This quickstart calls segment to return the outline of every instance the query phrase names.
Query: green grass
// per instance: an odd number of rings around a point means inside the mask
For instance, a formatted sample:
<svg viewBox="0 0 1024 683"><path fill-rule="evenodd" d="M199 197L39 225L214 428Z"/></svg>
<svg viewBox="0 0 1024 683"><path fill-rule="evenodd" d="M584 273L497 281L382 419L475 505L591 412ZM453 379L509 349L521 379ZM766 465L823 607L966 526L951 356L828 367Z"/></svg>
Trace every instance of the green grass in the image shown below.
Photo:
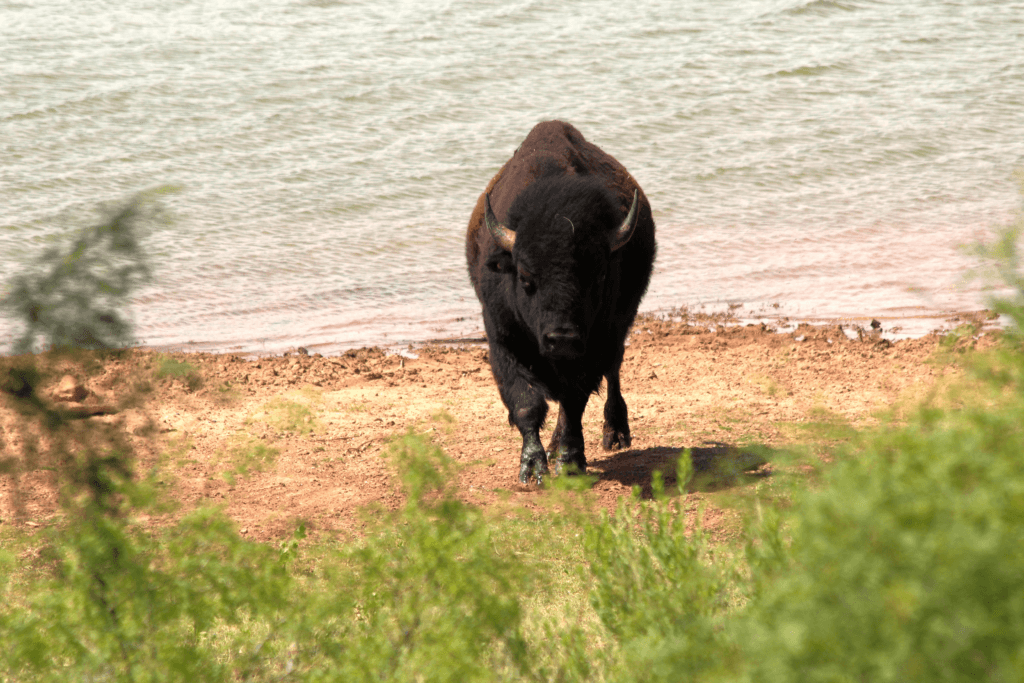
<svg viewBox="0 0 1024 683"><path fill-rule="evenodd" d="M221 474L222 478L233 486L238 478L245 478L257 471L264 471L273 464L280 452L279 449L247 435L238 435L222 455L231 466Z"/></svg>
<svg viewBox="0 0 1024 683"><path fill-rule="evenodd" d="M286 399L281 396L270 401L264 408L267 416L267 423L280 432L290 432L304 435L312 433L318 425L312 409L308 404Z"/></svg>
<svg viewBox="0 0 1024 683"><path fill-rule="evenodd" d="M157 354L154 360L155 364L154 373L155 379L167 379L178 380L184 383L193 392L203 386L203 379L197 367L185 361L181 361L165 354Z"/></svg>
<svg viewBox="0 0 1024 683"><path fill-rule="evenodd" d="M442 409L430 415L431 421L441 422L450 425L456 422L456 418L447 411Z"/></svg>

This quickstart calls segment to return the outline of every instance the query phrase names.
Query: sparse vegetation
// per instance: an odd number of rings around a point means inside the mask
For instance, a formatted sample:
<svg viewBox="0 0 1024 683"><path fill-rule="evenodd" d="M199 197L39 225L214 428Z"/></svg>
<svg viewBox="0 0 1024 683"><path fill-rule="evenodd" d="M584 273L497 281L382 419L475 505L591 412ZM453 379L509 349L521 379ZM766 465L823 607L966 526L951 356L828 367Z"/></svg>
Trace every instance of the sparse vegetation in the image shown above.
<svg viewBox="0 0 1024 683"><path fill-rule="evenodd" d="M312 411L308 405L280 397L265 405L268 424L282 432L291 432L301 434L310 434L316 427L317 423Z"/></svg>
<svg viewBox="0 0 1024 683"><path fill-rule="evenodd" d="M240 435L234 439L224 455L231 467L222 473L224 480L233 485L237 478L244 478L257 471L264 471L273 463L279 454L279 449L247 435Z"/></svg>
<svg viewBox="0 0 1024 683"><path fill-rule="evenodd" d="M431 415L431 419L438 422L442 422L447 424L451 424L456 421L454 417L446 410L443 409L438 411Z"/></svg>
<svg viewBox="0 0 1024 683"><path fill-rule="evenodd" d="M240 397L240 394L237 388L229 382L225 381L216 386L217 393L215 395L220 404L229 405L237 402Z"/></svg>
<svg viewBox="0 0 1024 683"><path fill-rule="evenodd" d="M164 354L159 354L155 360L154 377L159 380L163 379L180 380L191 392L199 389L203 384L203 379L197 367L186 361L180 360Z"/></svg>

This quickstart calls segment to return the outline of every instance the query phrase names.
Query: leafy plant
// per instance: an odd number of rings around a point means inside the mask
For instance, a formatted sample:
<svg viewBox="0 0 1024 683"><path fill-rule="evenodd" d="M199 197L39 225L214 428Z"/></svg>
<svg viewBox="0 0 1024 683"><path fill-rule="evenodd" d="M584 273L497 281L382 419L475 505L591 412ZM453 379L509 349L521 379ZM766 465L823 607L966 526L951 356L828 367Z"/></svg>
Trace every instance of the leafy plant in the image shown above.
<svg viewBox="0 0 1024 683"><path fill-rule="evenodd" d="M290 580L286 568L266 547L241 540L228 520L218 513L199 510L162 534L150 535L135 520L139 512L161 512L155 482L136 476L131 442L114 425L83 420L44 399L37 391L43 377L32 357L7 361L0 377L0 393L20 417L22 453L4 458L2 472L9 475L16 493L19 473L44 468L54 471L61 493L62 520L50 530L45 557L51 571L39 573L0 607L0 642L4 643L5 657L0 660L0 675L9 680L86 680L105 679L139 681L228 680L232 675L214 633L216 627L240 627L253 620L271 623L285 604Z"/></svg>
<svg viewBox="0 0 1024 683"><path fill-rule="evenodd" d="M995 312L1006 317L1010 323L1009 332L1019 340L1024 339L1024 270L1022 270L1021 243L1024 232L1024 168L1016 173L1022 202L1014 220L1000 230L993 241L975 245L972 251L988 264L988 278L1001 286L1004 291L998 296L991 298L990 304Z"/></svg>
<svg viewBox="0 0 1024 683"><path fill-rule="evenodd" d="M654 473L654 502L645 505L636 500L621 505L613 519L604 514L600 522L587 527L585 546L594 583L590 598L595 610L623 653L618 677L627 680L691 680L728 669L732 660L731 648L719 626L732 605L732 584L738 576L731 564L714 557L698 518L687 535L686 520L679 501L667 498L660 473ZM677 481L682 489L693 475L688 451L678 460Z"/></svg>
<svg viewBox="0 0 1024 683"><path fill-rule="evenodd" d="M974 404L954 413L925 408L911 426L894 432L880 432L862 449L841 459L821 490L808 492L798 503L785 530L792 542L783 546L778 532L759 535L760 543L774 548L775 561L761 565L768 587L751 609L751 619L742 626L756 680L821 680L850 681L1019 680L1024 671L1024 462L1024 405L1019 396L997 409Z"/></svg>
<svg viewBox="0 0 1024 683"><path fill-rule="evenodd" d="M311 609L307 607L300 634L294 636L311 663L309 678L356 681L487 680L506 677L495 673L503 670L511 678L530 674L530 661L522 633L519 596L528 590L531 577L522 565L500 555L493 545L489 526L479 511L456 500L449 489L453 462L424 437L410 432L394 441L388 454L401 477L406 502L399 512L374 528L375 533L356 546L342 550L344 561L324 568L323 581L339 588Z"/></svg>

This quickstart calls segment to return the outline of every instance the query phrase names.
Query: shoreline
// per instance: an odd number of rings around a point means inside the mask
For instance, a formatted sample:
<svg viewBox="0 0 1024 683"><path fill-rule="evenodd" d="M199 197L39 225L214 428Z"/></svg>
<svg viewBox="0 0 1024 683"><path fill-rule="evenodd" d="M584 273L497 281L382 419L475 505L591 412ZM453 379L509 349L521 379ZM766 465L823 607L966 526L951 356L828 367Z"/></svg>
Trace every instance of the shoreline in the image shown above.
<svg viewBox="0 0 1024 683"><path fill-rule="evenodd" d="M1000 322L989 309L934 311L917 311L903 315L792 316L779 313L738 310L727 305L702 307L695 311L685 307L667 307L638 313L637 321L650 318L677 322L686 321L700 322L713 321L734 325L766 325L781 333L791 332L803 324L819 327L841 326L850 336L857 337L856 330L869 331L875 322L882 327L872 333L892 341L922 337L937 331L947 331L963 324L974 324L981 330L999 329ZM352 350L380 348L390 354L411 355L419 348L432 345L459 346L485 346L486 338L482 324L465 326L466 320L462 318L451 322L463 324L463 333L416 339L404 339L391 342L349 344L330 341L321 341L281 344L266 348L266 340L210 342L190 342L155 345L141 345L134 348L161 353L207 353L217 355L239 355L249 359L289 355L306 351L309 355L338 356ZM420 328L437 327L438 321L423 321Z"/></svg>

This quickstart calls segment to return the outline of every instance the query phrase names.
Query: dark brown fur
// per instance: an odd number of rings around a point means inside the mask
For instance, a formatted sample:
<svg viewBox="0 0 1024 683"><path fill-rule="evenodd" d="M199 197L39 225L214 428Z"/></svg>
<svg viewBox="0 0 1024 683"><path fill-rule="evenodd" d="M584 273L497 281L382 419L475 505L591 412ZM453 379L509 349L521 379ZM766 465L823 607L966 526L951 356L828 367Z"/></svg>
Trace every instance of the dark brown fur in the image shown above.
<svg viewBox="0 0 1024 683"><path fill-rule="evenodd" d="M489 193L492 209L499 221L504 222L511 204L521 191L537 178L550 172L553 165L568 175L585 173L602 176L606 179L606 185L618 195L624 214L632 202L634 189L639 191L641 213L639 218L638 233L647 221L651 227L648 237L651 246L654 242L653 222L649 203L641 188L625 168L619 162L595 145L586 141L578 130L570 124L558 120L539 123L531 131L510 160L506 162L490 181L479 197L469 220L466 243L466 255L470 268L470 277L476 289L479 278L478 268L483 267L484 259L479 258L480 253L488 253L494 246L493 240L484 226L484 196ZM643 238L644 234L638 234L632 239Z"/></svg>
<svg viewBox="0 0 1024 683"><path fill-rule="evenodd" d="M490 181L471 214L465 245L470 278L482 304L492 370L511 423L518 427L523 437L520 482L547 473L547 458L538 436L547 412L546 398L558 401L561 409L548 451L558 456L558 465L586 471L581 420L589 395L597 390L603 376L607 381L603 446L608 449L631 445L627 408L620 389L619 374L627 334L650 279L655 251L655 228L648 199L625 168L565 122L553 121L537 124L511 158ZM512 253L502 250L484 224L485 198L488 193L495 218L517 234ZM608 238L624 220L636 193L638 205L637 224L627 244L613 251Z"/></svg>

